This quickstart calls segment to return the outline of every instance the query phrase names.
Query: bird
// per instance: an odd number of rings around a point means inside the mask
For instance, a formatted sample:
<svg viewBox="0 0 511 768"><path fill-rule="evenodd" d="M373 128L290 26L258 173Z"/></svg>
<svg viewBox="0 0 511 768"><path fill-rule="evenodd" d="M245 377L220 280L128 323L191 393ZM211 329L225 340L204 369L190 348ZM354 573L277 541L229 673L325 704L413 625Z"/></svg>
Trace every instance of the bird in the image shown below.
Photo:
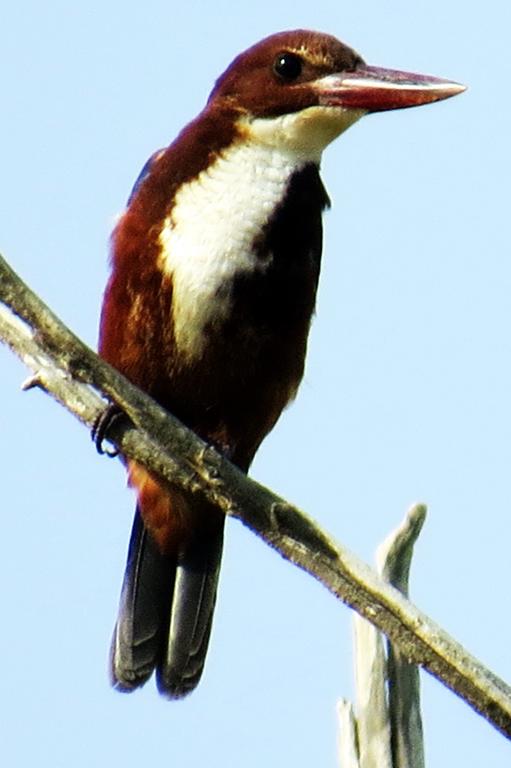
<svg viewBox="0 0 511 768"><path fill-rule="evenodd" d="M336 138L366 114L427 104L461 93L465 87L449 80L369 66L355 51L329 34L299 29L272 34L236 57L216 82L204 108L166 148L154 152L142 170L111 236L111 267L100 318L99 355L243 471L247 473L258 447L296 394L303 375L309 329L314 314L322 248L322 213L331 203L320 176L321 153ZM193 691L202 675L212 624L223 545L224 516L211 502L168 483L132 459L125 459L129 485L136 491L137 503L111 651L111 676L114 687L127 693L140 687L155 673L158 691L169 699L179 699Z"/></svg>

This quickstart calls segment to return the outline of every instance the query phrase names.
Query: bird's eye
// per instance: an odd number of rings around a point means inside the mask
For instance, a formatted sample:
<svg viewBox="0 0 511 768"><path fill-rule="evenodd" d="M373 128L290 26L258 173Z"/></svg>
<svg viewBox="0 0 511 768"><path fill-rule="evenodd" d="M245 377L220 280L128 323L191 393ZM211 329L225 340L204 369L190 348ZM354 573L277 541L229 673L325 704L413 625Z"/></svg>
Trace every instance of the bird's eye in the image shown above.
<svg viewBox="0 0 511 768"><path fill-rule="evenodd" d="M278 54L274 62L273 68L275 73L282 79L288 82L295 80L299 77L302 72L303 64L302 59L296 54L288 52L283 52Z"/></svg>

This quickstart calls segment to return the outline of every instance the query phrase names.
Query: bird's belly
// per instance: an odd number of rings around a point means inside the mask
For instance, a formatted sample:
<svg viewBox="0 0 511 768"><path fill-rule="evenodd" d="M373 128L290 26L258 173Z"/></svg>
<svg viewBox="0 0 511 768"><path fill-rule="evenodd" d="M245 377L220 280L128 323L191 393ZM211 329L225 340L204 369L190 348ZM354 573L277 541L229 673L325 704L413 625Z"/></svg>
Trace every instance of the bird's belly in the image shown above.
<svg viewBox="0 0 511 768"><path fill-rule="evenodd" d="M261 441L274 425L284 407L294 398L303 374L307 340L315 294L314 283L304 275L300 292L291 290L282 293L283 275L270 266L265 273L237 275L231 282L229 289L229 312L206 323L201 332L202 353L189 360L173 355L174 367L168 377L171 400L162 399L165 406L206 440L214 443L230 458L246 468Z"/></svg>

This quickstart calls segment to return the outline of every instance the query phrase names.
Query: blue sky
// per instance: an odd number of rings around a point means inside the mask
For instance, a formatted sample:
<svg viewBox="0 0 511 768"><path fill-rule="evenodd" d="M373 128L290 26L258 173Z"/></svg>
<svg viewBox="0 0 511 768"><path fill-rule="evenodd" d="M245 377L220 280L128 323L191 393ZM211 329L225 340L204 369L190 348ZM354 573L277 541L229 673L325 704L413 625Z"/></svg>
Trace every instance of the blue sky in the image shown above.
<svg viewBox="0 0 511 768"><path fill-rule="evenodd" d="M502 2L332 2L187 3L174 10L170 2L32 2L8 3L2 11L0 248L11 264L77 333L94 346L102 291L107 278L108 234L144 161L200 110L214 81L236 53L270 32L302 26L333 33L359 50L369 63L448 77L469 84L468 93L439 105L365 118L325 152L322 174L334 205L325 220L324 266L305 379L298 398L261 448L251 474L308 511L330 532L366 559L414 500L425 501L431 510L412 567L412 595L417 604L504 678L511 681L509 582L511 423L511 274L508 235L510 159L509 52L510 6ZM41 392L19 393L24 368L1 347L0 455L3 467L0 652L3 663L0 703L0 761L8 766L174 765L178 766L336 765L335 702L352 693L350 613L314 582L285 562L236 522L230 522L211 647L202 684L188 700L171 704L158 697L152 683L130 697L110 690L105 669L134 505L120 466L96 455L85 430ZM427 766L509 766L509 743L433 679L422 676Z"/></svg>

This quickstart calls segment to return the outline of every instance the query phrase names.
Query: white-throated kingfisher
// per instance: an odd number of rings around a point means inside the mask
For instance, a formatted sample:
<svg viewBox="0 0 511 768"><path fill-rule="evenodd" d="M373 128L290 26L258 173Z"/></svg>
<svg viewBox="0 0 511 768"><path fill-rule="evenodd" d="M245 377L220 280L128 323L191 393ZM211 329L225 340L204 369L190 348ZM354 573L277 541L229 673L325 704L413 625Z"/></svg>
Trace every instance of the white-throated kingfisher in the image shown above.
<svg viewBox="0 0 511 768"><path fill-rule="evenodd" d="M322 246L322 212L330 203L319 173L322 152L330 142L367 113L427 104L460 93L465 87L447 80L367 66L357 53L331 36L299 29L270 36L237 57L216 83L204 109L167 148L154 153L142 171L112 237L111 276L104 296L99 345L101 356L245 472L260 444L295 395L303 374L309 328L314 310ZM224 516L207 501L181 492L130 459L127 463L129 482L137 493L137 507L112 648L112 678L117 689L129 691L142 685L155 670L159 690L170 698L180 698L196 687L203 669L212 622L222 550Z"/></svg>

